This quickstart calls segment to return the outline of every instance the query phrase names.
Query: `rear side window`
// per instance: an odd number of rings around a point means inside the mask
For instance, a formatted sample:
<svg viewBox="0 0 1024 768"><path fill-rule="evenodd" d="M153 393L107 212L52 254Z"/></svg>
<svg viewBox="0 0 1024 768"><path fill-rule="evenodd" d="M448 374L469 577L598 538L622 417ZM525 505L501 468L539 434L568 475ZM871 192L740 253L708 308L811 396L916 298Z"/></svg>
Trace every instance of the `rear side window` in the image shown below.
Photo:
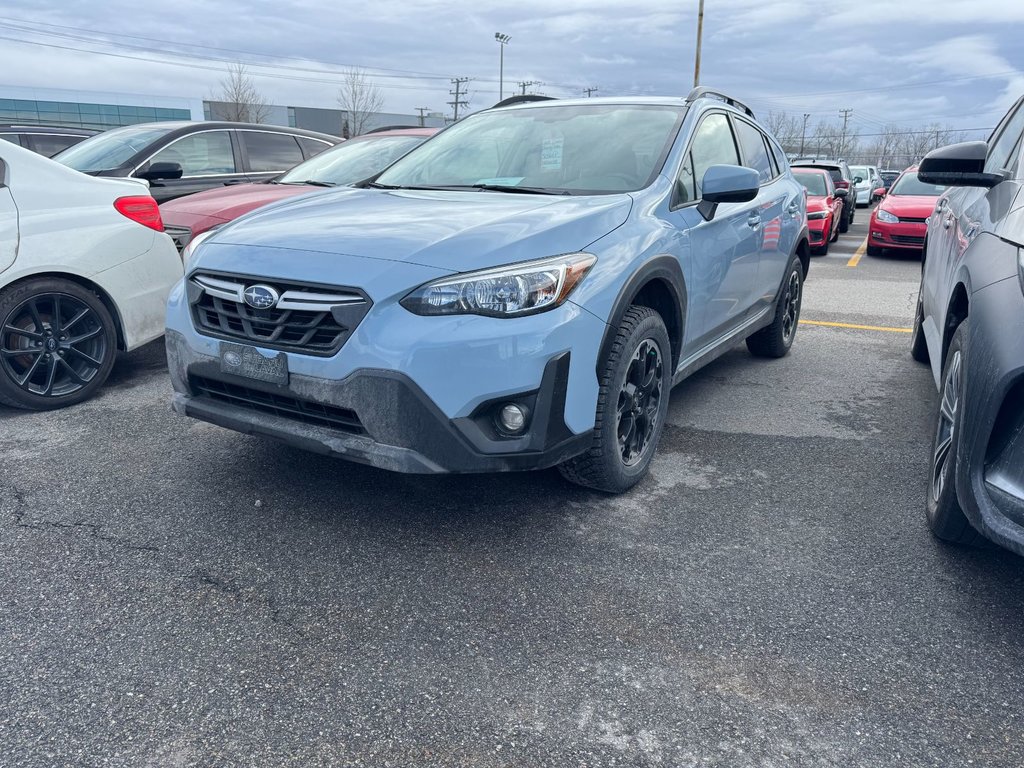
<svg viewBox="0 0 1024 768"><path fill-rule="evenodd" d="M181 164L183 177L235 173L236 169L230 137L227 131L206 131L181 138L161 150L151 158L150 163L169 162Z"/></svg>
<svg viewBox="0 0 1024 768"><path fill-rule="evenodd" d="M985 172L996 173L1005 168L1009 169L1015 164L1016 158L1014 151L1019 145L1024 126L1024 106L1018 105L1015 113L1006 120L998 136L989 141L990 148L985 166Z"/></svg>
<svg viewBox="0 0 1024 768"><path fill-rule="evenodd" d="M739 159L736 146L728 120L725 114L716 113L706 116L696 130L681 170L676 195L676 205L699 200L701 196L701 184L705 173L710 166L718 164L739 165Z"/></svg>
<svg viewBox="0 0 1024 768"><path fill-rule="evenodd" d="M38 153L47 157L51 157L69 147L80 142L87 137L64 135L35 134L27 136L31 148Z"/></svg>
<svg viewBox="0 0 1024 768"><path fill-rule="evenodd" d="M296 137L301 147L306 158L312 157L329 148L331 145L322 141L305 137Z"/></svg>
<svg viewBox="0 0 1024 768"><path fill-rule="evenodd" d="M18 145L20 146L21 142L20 143L18 134L8 133L0 133L0 140L4 140Z"/></svg>
<svg viewBox="0 0 1024 768"><path fill-rule="evenodd" d="M243 131L248 157L249 170L255 172L278 172L286 170L299 163L304 159L299 145L293 135L250 131Z"/></svg>
<svg viewBox="0 0 1024 768"><path fill-rule="evenodd" d="M775 176L762 134L757 128L742 120L736 120L737 137L741 147L744 159L743 165L756 171L762 183L769 181Z"/></svg>

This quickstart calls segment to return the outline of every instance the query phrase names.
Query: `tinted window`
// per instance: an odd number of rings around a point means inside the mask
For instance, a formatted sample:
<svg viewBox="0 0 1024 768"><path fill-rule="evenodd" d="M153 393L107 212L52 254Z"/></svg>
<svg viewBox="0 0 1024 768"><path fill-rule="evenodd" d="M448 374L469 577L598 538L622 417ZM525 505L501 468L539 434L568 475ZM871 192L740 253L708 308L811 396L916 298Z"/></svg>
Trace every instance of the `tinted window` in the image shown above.
<svg viewBox="0 0 1024 768"><path fill-rule="evenodd" d="M303 161L303 157L300 148L295 138L290 135L264 132L244 131L243 135L247 149L249 170L257 172L283 171Z"/></svg>
<svg viewBox="0 0 1024 768"><path fill-rule="evenodd" d="M1024 130L1024 107L1019 106L1016 111L1005 123L1002 130L994 141L990 138L989 142L990 148L985 168L986 172L994 173L1014 165L1016 159L1013 153L1014 148L1018 146L1021 135Z"/></svg>
<svg viewBox="0 0 1024 768"><path fill-rule="evenodd" d="M735 144L728 120L724 114L712 114L705 117L695 132L688 154L681 170L680 182L677 186L677 204L700 199L703 176L710 166L718 164L738 165L739 159Z"/></svg>
<svg viewBox="0 0 1024 768"><path fill-rule="evenodd" d="M227 131L207 131L178 139L151 158L150 163L171 162L181 164L184 177L193 176L232 173L236 172L230 137Z"/></svg>
<svg viewBox="0 0 1024 768"><path fill-rule="evenodd" d="M85 137L77 136L38 134L33 134L28 136L31 148L38 153L42 154L47 157L51 157L61 151L82 141Z"/></svg>
<svg viewBox="0 0 1024 768"><path fill-rule="evenodd" d="M0 133L0 140L4 140L12 143L20 145L19 138L17 134L10 134Z"/></svg>
<svg viewBox="0 0 1024 768"><path fill-rule="evenodd" d="M310 158L331 147L331 145L319 140L303 137L296 137L301 146L306 158Z"/></svg>
<svg viewBox="0 0 1024 768"><path fill-rule="evenodd" d="M744 158L743 165L758 172L759 177L762 183L770 180L775 176L768 156L766 147L760 131L749 123L737 119L736 124L737 134Z"/></svg>

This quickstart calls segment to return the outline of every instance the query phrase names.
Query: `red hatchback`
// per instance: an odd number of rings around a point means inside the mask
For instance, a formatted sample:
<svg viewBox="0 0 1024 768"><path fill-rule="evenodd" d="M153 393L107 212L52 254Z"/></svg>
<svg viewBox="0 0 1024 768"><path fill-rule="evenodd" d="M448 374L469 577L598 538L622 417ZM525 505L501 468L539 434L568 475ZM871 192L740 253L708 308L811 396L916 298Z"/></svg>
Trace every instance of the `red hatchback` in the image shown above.
<svg viewBox="0 0 1024 768"><path fill-rule="evenodd" d="M197 235L229 222L250 211L273 202L313 191L318 188L340 186L358 182L374 175L435 133L437 128L411 128L375 132L350 139L322 152L268 182L225 186L171 200L160 206L165 231L171 236L180 251Z"/></svg>
<svg viewBox="0 0 1024 768"><path fill-rule="evenodd" d="M824 255L828 253L829 244L838 238L843 201L837 193L830 175L826 170L814 168L793 166L792 171L796 180L804 186L807 194L807 207L809 242L813 253Z"/></svg>
<svg viewBox="0 0 1024 768"><path fill-rule="evenodd" d="M934 210L937 199L945 190L943 186L927 184L918 179L917 166L913 166L902 173L884 195L882 202L873 210L870 221L867 250L867 255L878 256L886 249L894 249L922 251L927 227L927 220Z"/></svg>

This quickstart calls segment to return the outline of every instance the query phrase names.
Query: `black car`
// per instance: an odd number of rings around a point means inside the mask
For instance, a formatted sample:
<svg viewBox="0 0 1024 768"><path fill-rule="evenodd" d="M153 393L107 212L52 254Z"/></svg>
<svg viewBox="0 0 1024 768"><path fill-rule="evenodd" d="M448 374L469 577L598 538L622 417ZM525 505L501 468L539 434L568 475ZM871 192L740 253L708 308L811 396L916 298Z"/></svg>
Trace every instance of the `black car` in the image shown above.
<svg viewBox="0 0 1024 768"><path fill-rule="evenodd" d="M153 197L160 203L199 191L235 183L265 181L343 140L339 137L292 128L269 125L211 121L207 122L166 122L139 124L110 130L84 141L54 157L57 162L93 176L134 177L148 180Z"/></svg>
<svg viewBox="0 0 1024 768"><path fill-rule="evenodd" d="M934 150L921 162L917 176L927 183L951 187L939 199L928 223L921 283L912 337L912 357L930 363L939 393L926 507L927 524L939 539L971 545L986 537L1019 554L1024 554L1024 216L1024 156L1024 98L1020 99L1003 119L987 142L969 142Z"/></svg>
<svg viewBox="0 0 1024 768"><path fill-rule="evenodd" d="M5 140L45 156L50 157L98 133L98 131L89 129L53 126L0 124L0 140Z"/></svg>
<svg viewBox="0 0 1024 768"><path fill-rule="evenodd" d="M856 195L853 177L849 167L845 161L841 160L798 159L791 163L791 167L810 167L822 169L828 171L833 181L837 195L842 198L843 205L842 216L838 232L845 233L853 222L856 210Z"/></svg>

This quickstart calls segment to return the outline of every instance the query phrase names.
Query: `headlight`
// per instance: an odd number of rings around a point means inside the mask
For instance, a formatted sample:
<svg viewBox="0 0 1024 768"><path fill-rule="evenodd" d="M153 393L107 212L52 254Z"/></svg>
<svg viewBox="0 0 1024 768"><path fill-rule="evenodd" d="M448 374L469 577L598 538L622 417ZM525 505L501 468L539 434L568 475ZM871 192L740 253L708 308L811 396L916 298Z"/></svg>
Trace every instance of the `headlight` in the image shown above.
<svg viewBox="0 0 1024 768"><path fill-rule="evenodd" d="M829 211L819 211L815 212L809 212L807 216L808 220L814 220L825 219L828 215Z"/></svg>
<svg viewBox="0 0 1024 768"><path fill-rule="evenodd" d="M887 223L899 223L899 218L885 209L876 209L876 216L877 220Z"/></svg>
<svg viewBox="0 0 1024 768"><path fill-rule="evenodd" d="M191 264L198 249L204 240L214 234L218 227L214 227L192 238L188 244L183 250L181 254L185 272L189 271Z"/></svg>
<svg viewBox="0 0 1024 768"><path fill-rule="evenodd" d="M574 253L546 259L458 275L427 283L407 295L401 302L402 306L415 314L430 315L474 314L495 317L512 317L532 314L552 309L562 304L596 261L596 256L586 253Z"/></svg>

